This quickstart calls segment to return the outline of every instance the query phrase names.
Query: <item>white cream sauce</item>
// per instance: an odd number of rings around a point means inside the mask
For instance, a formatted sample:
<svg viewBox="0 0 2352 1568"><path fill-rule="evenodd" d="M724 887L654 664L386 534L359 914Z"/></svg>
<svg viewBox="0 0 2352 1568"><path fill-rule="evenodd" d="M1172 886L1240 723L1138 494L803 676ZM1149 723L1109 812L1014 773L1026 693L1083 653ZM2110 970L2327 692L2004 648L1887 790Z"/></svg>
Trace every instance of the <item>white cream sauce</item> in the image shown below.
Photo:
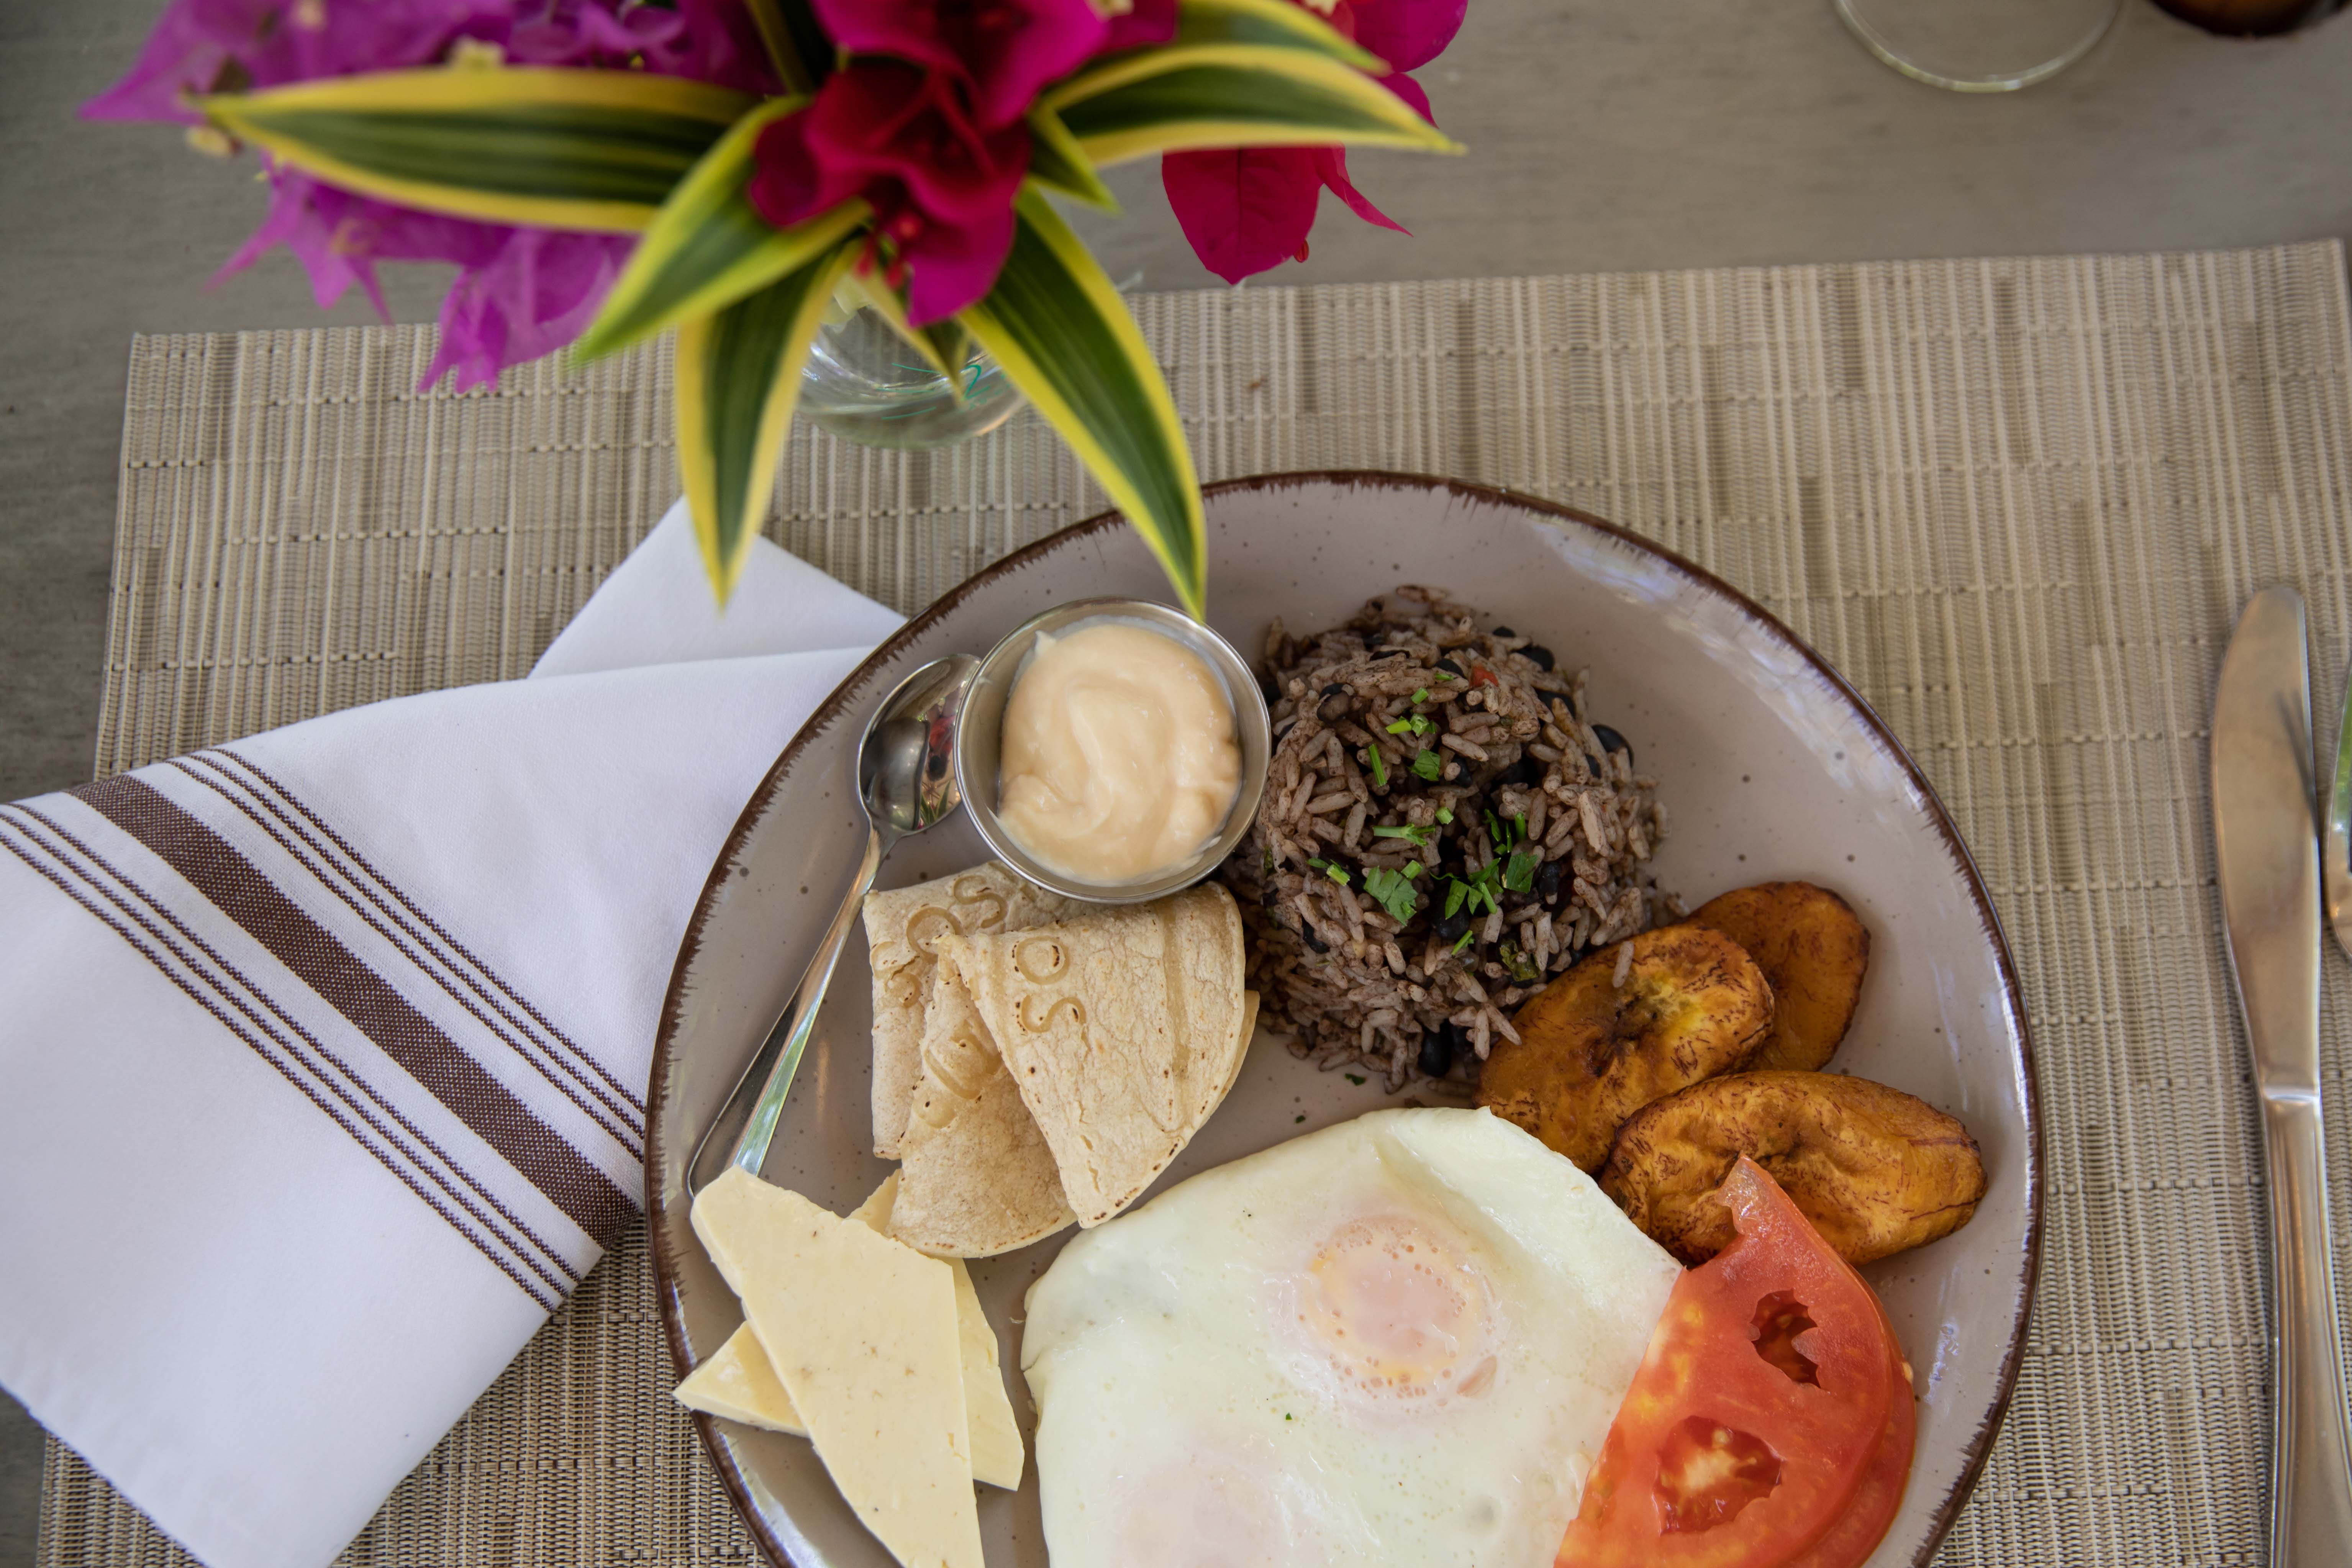
<svg viewBox="0 0 2352 1568"><path fill-rule="evenodd" d="M1166 635L1133 624L1108 620L1084 624L1058 637L1040 636L1016 678L1003 720L997 814L1011 835L1045 866L1080 881L1105 886L1142 879L1188 860L1222 830L1239 788L1240 757L1232 703L1215 673L1199 655Z"/></svg>

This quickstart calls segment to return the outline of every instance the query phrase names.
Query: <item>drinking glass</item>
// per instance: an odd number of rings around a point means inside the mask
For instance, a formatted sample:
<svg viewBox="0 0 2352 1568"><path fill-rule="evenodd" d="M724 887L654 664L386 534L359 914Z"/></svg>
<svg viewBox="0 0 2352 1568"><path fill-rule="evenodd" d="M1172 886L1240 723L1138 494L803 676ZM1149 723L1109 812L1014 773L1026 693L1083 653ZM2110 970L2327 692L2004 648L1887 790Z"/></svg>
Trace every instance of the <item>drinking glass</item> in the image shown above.
<svg viewBox="0 0 2352 1568"><path fill-rule="evenodd" d="M1973 92L2010 91L2049 78L2082 58L2103 37L2120 11L2124 0L1832 0L1838 14L1867 48L1884 63L1917 80L1951 90Z"/></svg>

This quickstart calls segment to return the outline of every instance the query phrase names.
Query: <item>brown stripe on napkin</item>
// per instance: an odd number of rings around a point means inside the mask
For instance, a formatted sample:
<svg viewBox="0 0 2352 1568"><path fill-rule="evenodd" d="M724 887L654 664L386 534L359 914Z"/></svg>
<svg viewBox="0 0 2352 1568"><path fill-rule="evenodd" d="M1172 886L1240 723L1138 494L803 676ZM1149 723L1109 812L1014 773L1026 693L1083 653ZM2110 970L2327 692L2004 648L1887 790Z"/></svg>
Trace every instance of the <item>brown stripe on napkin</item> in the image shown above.
<svg viewBox="0 0 2352 1568"><path fill-rule="evenodd" d="M520 1173L603 1248L637 1212L632 1200L453 1041L203 822L135 776L122 775L81 786L71 793L150 848L348 1019Z"/></svg>
<svg viewBox="0 0 2352 1568"><path fill-rule="evenodd" d="M632 1128L642 1129L644 1110L643 1085L632 1086L609 1070L593 1054L583 1047L377 868L330 824L287 786L250 759L233 750L219 747L196 753L194 759L226 773L230 763L245 777L244 782L293 811L332 847L334 851L397 904L400 910L481 975L505 1002L520 1010L576 1064L572 1073L610 1105L614 1100L592 1085L581 1070L603 1082L627 1110L625 1113Z"/></svg>
<svg viewBox="0 0 2352 1568"><path fill-rule="evenodd" d="M531 1238L562 1272L561 1279L511 1238L496 1233L479 1209L435 1169L415 1157L375 1113L307 1060L191 954L116 892L32 833L11 813L20 813L100 865L84 846L29 807L0 805L0 846L73 900L268 1064L544 1310L554 1312L578 1280L558 1255ZM178 934L232 973L236 972L183 927ZM402 1121L402 1128L431 1146L414 1127ZM242 975L235 976L247 991L261 995ZM329 1056L314 1038L304 1041L321 1056ZM378 1101L379 1109L397 1121L399 1113ZM506 1214L493 1196L482 1192L482 1198Z"/></svg>
<svg viewBox="0 0 2352 1568"><path fill-rule="evenodd" d="M375 894L373 885L328 858L316 837L281 807L278 800L217 763L224 752L205 751L163 763L208 788L246 816L383 941L479 1024L610 1135L632 1158L642 1159L642 1115L632 1107L625 1110L561 1059L525 1026L499 995L475 983L469 972ZM368 868L374 883L390 886ZM316 824L306 809L302 817ZM441 931L426 918L433 932Z"/></svg>

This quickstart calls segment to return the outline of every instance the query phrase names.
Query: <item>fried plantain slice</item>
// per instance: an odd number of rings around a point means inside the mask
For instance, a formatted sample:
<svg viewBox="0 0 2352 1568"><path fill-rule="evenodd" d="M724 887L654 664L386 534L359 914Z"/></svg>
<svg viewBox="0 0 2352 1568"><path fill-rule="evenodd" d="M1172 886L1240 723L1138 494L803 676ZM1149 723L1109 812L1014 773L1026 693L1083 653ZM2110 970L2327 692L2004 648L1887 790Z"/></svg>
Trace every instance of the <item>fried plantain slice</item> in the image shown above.
<svg viewBox="0 0 2352 1568"><path fill-rule="evenodd" d="M1762 1164L1843 1258L1857 1265L1937 1239L1966 1224L1987 1188L1979 1146L1961 1123L1909 1094L1864 1079L1808 1071L1760 1070L1715 1078L1654 1102L1627 1121L1601 1174L1601 1184L1640 1229L1687 1263L1705 1261L1732 1241L1729 1211L1709 1198L1741 1153Z"/></svg>
<svg viewBox="0 0 2352 1568"><path fill-rule="evenodd" d="M1631 938L1632 956L1622 985L1617 983L1622 944L1612 944L1579 963L1523 1005L1513 1021L1521 1039L1497 1043L1481 1071L1477 1102L1521 1126L1589 1172L1601 1165L1623 1121L1645 1104L1707 1077L1744 1067L1766 1043L1772 1016L1771 990L1757 964L1731 939L1717 931L1680 923Z"/></svg>
<svg viewBox="0 0 2352 1568"><path fill-rule="evenodd" d="M1851 1025L1869 957L1870 936L1853 909L1838 894L1807 882L1770 882L1728 891L1707 902L1689 917L1689 922L1723 932L1746 950L1763 971L1775 994L1776 1018L1772 1037L1753 1065L1757 1068L1815 1069L1828 1061Z"/></svg>

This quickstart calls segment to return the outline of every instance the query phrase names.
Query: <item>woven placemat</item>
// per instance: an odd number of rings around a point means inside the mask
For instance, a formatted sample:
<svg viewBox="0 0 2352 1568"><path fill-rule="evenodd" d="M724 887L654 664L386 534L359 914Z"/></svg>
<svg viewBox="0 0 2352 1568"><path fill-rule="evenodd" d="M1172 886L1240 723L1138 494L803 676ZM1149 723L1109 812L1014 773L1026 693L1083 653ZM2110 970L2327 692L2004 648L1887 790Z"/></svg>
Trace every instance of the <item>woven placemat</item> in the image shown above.
<svg viewBox="0 0 2352 1568"><path fill-rule="evenodd" d="M2323 695L2333 702L2352 611L2352 353L2341 249L2331 244L2221 254L1916 263L1143 296L1137 310L1170 369L1206 479L1286 468L1364 467L1453 474L1577 504L1691 556L1761 600L1843 669L1915 752L1968 837L2001 911L2029 991L2049 1148L2042 1294L2008 1426L1942 1563L2256 1563L2264 1546L2267 1414L2256 1120L2220 951L2202 780L2208 697L2234 610L2252 587L2285 578L2311 595ZM424 329L138 339L133 350L99 771L108 772L342 706L446 684L518 676L675 494L666 362L648 352L576 374L532 366L472 396L413 392L433 348ZM389 1502L344 1561L451 1568L729 1562L754 1555L671 1403L641 1232L623 1244ZM988 561L1103 504L1052 437L1027 415L991 438L932 456L880 453L796 430L770 536L907 612ZM42 1525L43 1568L186 1561L68 1451L51 1447ZM2331 959L2326 1026L2338 1246L2352 1244L2347 975Z"/></svg>

